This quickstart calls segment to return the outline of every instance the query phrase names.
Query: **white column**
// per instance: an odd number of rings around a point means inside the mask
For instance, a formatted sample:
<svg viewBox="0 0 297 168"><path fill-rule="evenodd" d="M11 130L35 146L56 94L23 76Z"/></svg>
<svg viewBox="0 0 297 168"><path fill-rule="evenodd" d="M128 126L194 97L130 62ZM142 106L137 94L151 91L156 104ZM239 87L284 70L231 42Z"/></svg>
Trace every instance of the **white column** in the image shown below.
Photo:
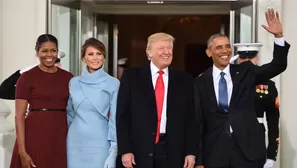
<svg viewBox="0 0 297 168"><path fill-rule="evenodd" d="M281 124L282 128L281 131L282 135L280 141L282 146L281 153L281 168L293 168L297 167L297 152L296 154L297 146L297 133L296 129L297 125L296 118L297 120L296 103L296 97L297 93L296 84L297 60L297 25L297 19L291 19L297 17L297 9L296 11L297 1L295 0L284 0L283 3L283 17L282 17L284 25L284 35L286 39L292 46L290 49L288 61L288 68L281 77L281 89L282 93L281 98Z"/></svg>
<svg viewBox="0 0 297 168"><path fill-rule="evenodd" d="M2 22L3 14L2 15L3 8L2 1L4 0L0 0L0 37L3 37L3 33L2 24L3 26ZM3 60L2 58L3 56L1 52L2 51L2 47L3 41L2 43L2 38L0 38L0 81L2 81L2 68L1 68L3 65Z"/></svg>
<svg viewBox="0 0 297 168"><path fill-rule="evenodd" d="M9 115L10 111L8 108L0 98L0 168L5 168L9 167L10 160L12 151L13 143L15 138L15 134L13 132L14 128L12 124L6 119L6 116ZM3 53L1 53L1 52L3 48L3 38L2 38L4 33L3 30L3 22L2 18L4 17L3 12L4 8L2 0L0 0L0 49L0 66L1 68L4 64L3 59ZM0 81L2 81L2 75L3 71L0 67L0 77Z"/></svg>
<svg viewBox="0 0 297 168"><path fill-rule="evenodd" d="M0 0L0 83L6 78L19 69L22 69L23 67L37 63L38 59L36 58L34 49L37 37L41 34L45 33L46 29L46 0ZM6 101L0 100L0 168L8 168L9 166L13 145L15 141L15 136L13 122L14 124L14 101Z"/></svg>
<svg viewBox="0 0 297 168"><path fill-rule="evenodd" d="M0 68L0 71L2 75L2 79L6 78L17 70L30 65L37 63L38 59L36 58L34 49L36 42L37 37L42 34L46 32L46 0L0 0L2 3L2 8L0 12L2 12L2 32L1 36L2 42L0 53L2 57L2 64ZM9 107L10 111L14 112L14 101L7 101L5 102ZM9 121L13 122L14 118L14 113L8 116Z"/></svg>
<svg viewBox="0 0 297 168"><path fill-rule="evenodd" d="M13 149L13 145L15 140L15 133L13 132L14 128L12 124L8 121L7 122L6 117L10 112L7 106L0 100L0 168L8 168L10 163L10 161Z"/></svg>
<svg viewBox="0 0 297 168"><path fill-rule="evenodd" d="M273 49L273 45L272 41L274 37L270 35L266 35L264 30L259 26L264 23L265 23L264 12L268 7L272 7L279 11L281 15L281 20L283 24L285 38L292 46L289 53L288 63L288 67L286 71L282 74L274 79L275 80L280 93L280 113L281 111L280 120L280 144L278 164L274 168L290 168L297 167L297 152L296 154L297 146L296 142L297 140L297 135L296 131L297 123L296 121L297 117L295 101L297 93L296 84L294 80L296 76L297 66L297 47L296 49L297 41L297 31L297 20L292 18L297 15L297 11L295 7L297 6L297 0L260 0L259 4L259 18L258 16L259 30L258 32L259 36L259 41L265 45L261 48L260 58L262 64L271 60L271 53Z"/></svg>

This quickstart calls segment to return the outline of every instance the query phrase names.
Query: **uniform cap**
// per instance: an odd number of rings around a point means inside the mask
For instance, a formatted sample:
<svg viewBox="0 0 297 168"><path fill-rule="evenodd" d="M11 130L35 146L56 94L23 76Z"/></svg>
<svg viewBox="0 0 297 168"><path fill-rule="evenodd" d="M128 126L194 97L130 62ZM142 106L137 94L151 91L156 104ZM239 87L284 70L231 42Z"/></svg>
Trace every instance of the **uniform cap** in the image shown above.
<svg viewBox="0 0 297 168"><path fill-rule="evenodd" d="M256 56L257 56L258 53L260 49L263 45L260 43L238 43L234 44L234 48L235 46L237 49L237 53L240 58L252 58Z"/></svg>
<svg viewBox="0 0 297 168"><path fill-rule="evenodd" d="M122 59L118 59L118 65L122 66L120 65L126 65L127 60L129 59L127 58L120 58Z"/></svg>
<svg viewBox="0 0 297 168"><path fill-rule="evenodd" d="M60 59L64 58L66 55L64 51L60 49L58 51L58 56L56 56Z"/></svg>

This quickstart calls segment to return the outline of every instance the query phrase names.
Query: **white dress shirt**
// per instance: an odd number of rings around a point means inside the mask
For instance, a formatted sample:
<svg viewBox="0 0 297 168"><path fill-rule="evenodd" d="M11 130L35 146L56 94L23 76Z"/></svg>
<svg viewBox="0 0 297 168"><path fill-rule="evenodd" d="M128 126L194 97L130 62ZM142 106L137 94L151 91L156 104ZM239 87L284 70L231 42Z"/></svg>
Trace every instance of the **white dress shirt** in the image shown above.
<svg viewBox="0 0 297 168"><path fill-rule="evenodd" d="M279 45L280 46L285 46L285 41L284 37L280 37L282 38L275 38L275 44Z"/></svg>
<svg viewBox="0 0 297 168"><path fill-rule="evenodd" d="M230 65L227 65L223 71L219 69L214 65L213 64L213 68L212 77L213 75L214 88L217 102L219 105L219 81L221 77L220 73L223 72L225 73L224 77L226 81L227 85L228 97L228 105L229 107L230 103L233 87L233 84L230 72Z"/></svg>
<svg viewBox="0 0 297 168"><path fill-rule="evenodd" d="M168 67L164 69L163 68L163 73L164 72L162 76L163 78L165 89L163 104L161 119L160 128L160 133L166 133L166 129L167 115L166 116L167 108L167 101L168 83ZM157 79L159 75L158 71L160 70L151 62L150 65L151 72L152 78L152 82L155 89Z"/></svg>
<svg viewBox="0 0 297 168"><path fill-rule="evenodd" d="M228 99L228 107L230 104L230 102L233 89L233 84L230 72L230 65L227 65L223 71L219 69L214 65L213 66L213 71L212 73L214 85L215 94L216 96L217 104L219 104L219 81L221 76L220 73L223 72L225 73L224 77L226 81L227 85ZM231 125L230 126L230 133L234 132L233 131Z"/></svg>

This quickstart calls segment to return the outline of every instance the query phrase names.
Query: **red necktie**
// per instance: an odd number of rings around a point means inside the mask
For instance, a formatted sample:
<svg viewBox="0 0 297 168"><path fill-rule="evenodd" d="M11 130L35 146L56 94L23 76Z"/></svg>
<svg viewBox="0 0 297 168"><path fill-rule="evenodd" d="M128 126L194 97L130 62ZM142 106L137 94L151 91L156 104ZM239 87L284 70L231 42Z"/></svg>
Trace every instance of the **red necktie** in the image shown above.
<svg viewBox="0 0 297 168"><path fill-rule="evenodd" d="M164 72L161 70L158 71L159 75L156 82L155 91L156 103L157 109L157 113L158 123L157 128L156 139L155 143L157 144L159 141L160 132L160 128L162 112L164 97L165 88L162 75L163 75Z"/></svg>

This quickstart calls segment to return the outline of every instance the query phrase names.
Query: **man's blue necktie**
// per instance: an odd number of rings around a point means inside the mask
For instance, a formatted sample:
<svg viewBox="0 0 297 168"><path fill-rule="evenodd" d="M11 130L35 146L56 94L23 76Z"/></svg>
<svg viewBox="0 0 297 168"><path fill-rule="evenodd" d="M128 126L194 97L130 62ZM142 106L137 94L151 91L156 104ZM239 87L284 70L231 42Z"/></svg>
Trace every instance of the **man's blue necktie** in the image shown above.
<svg viewBox="0 0 297 168"><path fill-rule="evenodd" d="M227 85L226 81L224 77L225 73L223 72L220 73L221 76L219 82L219 106L221 107L224 112L228 112L228 96Z"/></svg>

